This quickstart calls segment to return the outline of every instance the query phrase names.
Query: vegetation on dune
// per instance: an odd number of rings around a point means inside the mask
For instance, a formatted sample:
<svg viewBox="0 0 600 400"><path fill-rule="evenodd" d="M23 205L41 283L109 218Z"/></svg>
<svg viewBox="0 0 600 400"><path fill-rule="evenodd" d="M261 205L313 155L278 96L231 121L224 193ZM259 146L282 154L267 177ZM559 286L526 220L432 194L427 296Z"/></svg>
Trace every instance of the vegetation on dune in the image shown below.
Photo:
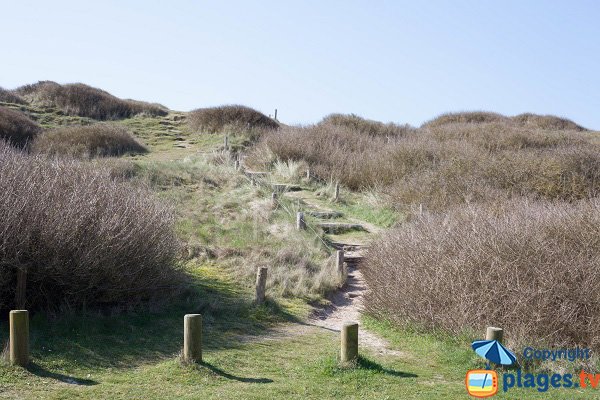
<svg viewBox="0 0 600 400"><path fill-rule="evenodd" d="M415 129L408 124L402 125L391 123L386 124L378 121L370 120L366 119L354 114L331 114L322 119L321 124L329 124L352 129L373 136L399 136L411 131Z"/></svg>
<svg viewBox="0 0 600 400"><path fill-rule="evenodd" d="M265 131L279 128L280 124L262 113L246 106L238 105L225 105L217 107L202 108L191 111L188 115L188 122L192 130L207 133L230 132L234 133L239 132L250 132L255 131L251 138L256 138Z"/></svg>
<svg viewBox="0 0 600 400"><path fill-rule="evenodd" d="M1 87L0 88L0 102L18 104L24 104L26 103L24 99L13 91L7 90Z"/></svg>
<svg viewBox="0 0 600 400"><path fill-rule="evenodd" d="M8 142L12 145L21 148L27 147L36 137L41 131L41 129L39 125L20 112L4 107L0 107L0 141L4 140Z"/></svg>
<svg viewBox="0 0 600 400"><path fill-rule="evenodd" d="M182 286L184 276L176 266L177 242L173 228L173 213L143 187L120 183L110 178L109 171L96 165L72 160L49 159L39 156L28 156L2 145L0 149L0 259L2 263L0 285L0 309L14 308L16 269L27 269L26 308L31 309L54 309L64 305L76 306L107 305L131 305L150 300L164 301L173 297Z"/></svg>
<svg viewBox="0 0 600 400"><path fill-rule="evenodd" d="M41 81L34 84L26 85L16 89L15 92L30 103L41 106L58 108L68 115L73 115L101 120L116 120L130 117L140 114L145 114L155 116L165 116L168 112L164 106L137 101L120 99L105 91L80 83L61 85L55 82L47 81Z"/></svg>
<svg viewBox="0 0 600 400"><path fill-rule="evenodd" d="M491 205L458 208L445 215L426 215L390 232L370 248L363 271L370 289L364 302L369 313L400 324L445 330L457 335L469 328L482 333L486 326L500 326L510 331L509 344L516 349L524 345L550 345L558 347L570 345L600 346L599 325L595 316L600 290L600 202L586 200L572 204L561 202L552 203L520 199Z"/></svg>
<svg viewBox="0 0 600 400"><path fill-rule="evenodd" d="M124 127L119 125L102 123L84 126L79 126L61 127L44 133L38 136L32 145L32 151L38 153L43 153L55 155L64 155L80 157L94 157L117 156L129 153L144 153L148 150Z"/></svg>

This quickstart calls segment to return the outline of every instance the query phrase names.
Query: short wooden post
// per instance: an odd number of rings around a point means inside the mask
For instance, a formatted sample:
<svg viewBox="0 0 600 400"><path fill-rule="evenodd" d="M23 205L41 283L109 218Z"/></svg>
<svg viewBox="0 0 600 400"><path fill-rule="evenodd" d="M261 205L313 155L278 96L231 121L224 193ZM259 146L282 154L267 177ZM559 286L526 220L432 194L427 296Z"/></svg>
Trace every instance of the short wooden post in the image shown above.
<svg viewBox="0 0 600 400"><path fill-rule="evenodd" d="M17 268L16 277L15 304L17 308L21 309L25 308L26 296L27 266L22 268Z"/></svg>
<svg viewBox="0 0 600 400"><path fill-rule="evenodd" d="M310 169L307 169L306 172L306 179L309 180L311 179Z"/></svg>
<svg viewBox="0 0 600 400"><path fill-rule="evenodd" d="M419 215L422 216L423 216L423 204L419 204Z"/></svg>
<svg viewBox="0 0 600 400"><path fill-rule="evenodd" d="M13 365L18 365L24 367L28 364L29 358L29 327L28 310L12 310L9 314L9 331L10 329L9 343L10 363Z"/></svg>
<svg viewBox="0 0 600 400"><path fill-rule="evenodd" d="M344 251L342 250L337 250L336 253L336 269L338 274L341 278L343 281L345 276L344 261Z"/></svg>
<svg viewBox="0 0 600 400"><path fill-rule="evenodd" d="M257 269L256 286L256 291L255 300L256 304L263 304L265 300L266 294L266 287L267 275L268 267L260 267Z"/></svg>
<svg viewBox="0 0 600 400"><path fill-rule="evenodd" d="M344 322L342 327L341 334L341 351L340 358L343 363L355 361L358 357L358 323L352 322Z"/></svg>
<svg viewBox="0 0 600 400"><path fill-rule="evenodd" d="M272 192L271 199L272 205L273 207L277 207L278 205L277 194L276 192Z"/></svg>
<svg viewBox="0 0 600 400"><path fill-rule="evenodd" d="M339 199L340 187L339 183L336 182L335 186L334 199L336 201L340 200Z"/></svg>
<svg viewBox="0 0 600 400"><path fill-rule="evenodd" d="M184 317L184 337L183 360L189 362L202 362L202 318L201 314L186 314Z"/></svg>
<svg viewBox="0 0 600 400"><path fill-rule="evenodd" d="M229 144L228 135L225 135L224 140L224 148L225 150L229 150Z"/></svg>
<svg viewBox="0 0 600 400"><path fill-rule="evenodd" d="M498 342L502 342L503 338L503 330L502 328L494 327L487 327L486 331L486 335L485 339L488 340L497 340Z"/></svg>
<svg viewBox="0 0 600 400"><path fill-rule="evenodd" d="M278 111L279 110L275 109L274 114L274 120L277 121L277 115Z"/></svg>
<svg viewBox="0 0 600 400"><path fill-rule="evenodd" d="M306 224L304 218L304 214L303 212L299 212L297 213L296 224L296 229L299 230L305 230L306 228Z"/></svg>
<svg viewBox="0 0 600 400"><path fill-rule="evenodd" d="M234 162L234 167L236 171L239 171L240 167L240 162L237 158Z"/></svg>

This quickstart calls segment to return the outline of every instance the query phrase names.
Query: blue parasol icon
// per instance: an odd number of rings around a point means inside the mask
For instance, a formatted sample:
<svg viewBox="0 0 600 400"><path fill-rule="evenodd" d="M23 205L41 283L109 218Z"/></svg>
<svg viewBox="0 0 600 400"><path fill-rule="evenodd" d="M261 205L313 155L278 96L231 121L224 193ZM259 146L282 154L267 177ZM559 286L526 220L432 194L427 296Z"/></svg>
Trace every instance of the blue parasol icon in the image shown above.
<svg viewBox="0 0 600 400"><path fill-rule="evenodd" d="M473 341L472 346L473 350L480 356L486 359L491 362L498 364L507 365L512 365L516 361L516 357L511 351L504 347L501 343L496 340L482 340L478 341Z"/></svg>

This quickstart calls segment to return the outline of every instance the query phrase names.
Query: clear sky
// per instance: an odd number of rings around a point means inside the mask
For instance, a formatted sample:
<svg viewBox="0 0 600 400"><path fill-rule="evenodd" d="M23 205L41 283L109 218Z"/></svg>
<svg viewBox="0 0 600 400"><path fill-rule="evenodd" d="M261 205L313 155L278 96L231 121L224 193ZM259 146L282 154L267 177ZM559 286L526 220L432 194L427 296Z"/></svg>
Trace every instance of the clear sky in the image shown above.
<svg viewBox="0 0 600 400"><path fill-rule="evenodd" d="M333 112L355 113L368 118L417 125L446 111L488 110L510 115L526 112L562 115L590 128L600 129L600 0L540 0L354 1L350 0L244 1L168 1L0 0L2 47L0 51L0 87L11 88L41 80L53 80L60 83L83 82L106 90L120 97L159 102L177 111L230 103L246 104L269 114L277 107L280 120L287 123L312 123Z"/></svg>

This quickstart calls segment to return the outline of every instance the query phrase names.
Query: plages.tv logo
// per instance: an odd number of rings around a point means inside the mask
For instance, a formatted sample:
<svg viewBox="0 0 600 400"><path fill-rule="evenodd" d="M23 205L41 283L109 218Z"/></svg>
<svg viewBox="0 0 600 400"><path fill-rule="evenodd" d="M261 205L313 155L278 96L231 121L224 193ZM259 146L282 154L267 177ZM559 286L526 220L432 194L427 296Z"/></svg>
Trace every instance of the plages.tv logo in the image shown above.
<svg viewBox="0 0 600 400"><path fill-rule="evenodd" d="M491 370L490 361L496 364L511 365L516 362L516 357L511 351L506 348L497 340L480 340L473 342L471 346L476 353L487 360L486 369L469 370L466 375L465 379L465 383L467 391L472 397L483 398L494 396L498 391L498 377L496 371Z"/></svg>

